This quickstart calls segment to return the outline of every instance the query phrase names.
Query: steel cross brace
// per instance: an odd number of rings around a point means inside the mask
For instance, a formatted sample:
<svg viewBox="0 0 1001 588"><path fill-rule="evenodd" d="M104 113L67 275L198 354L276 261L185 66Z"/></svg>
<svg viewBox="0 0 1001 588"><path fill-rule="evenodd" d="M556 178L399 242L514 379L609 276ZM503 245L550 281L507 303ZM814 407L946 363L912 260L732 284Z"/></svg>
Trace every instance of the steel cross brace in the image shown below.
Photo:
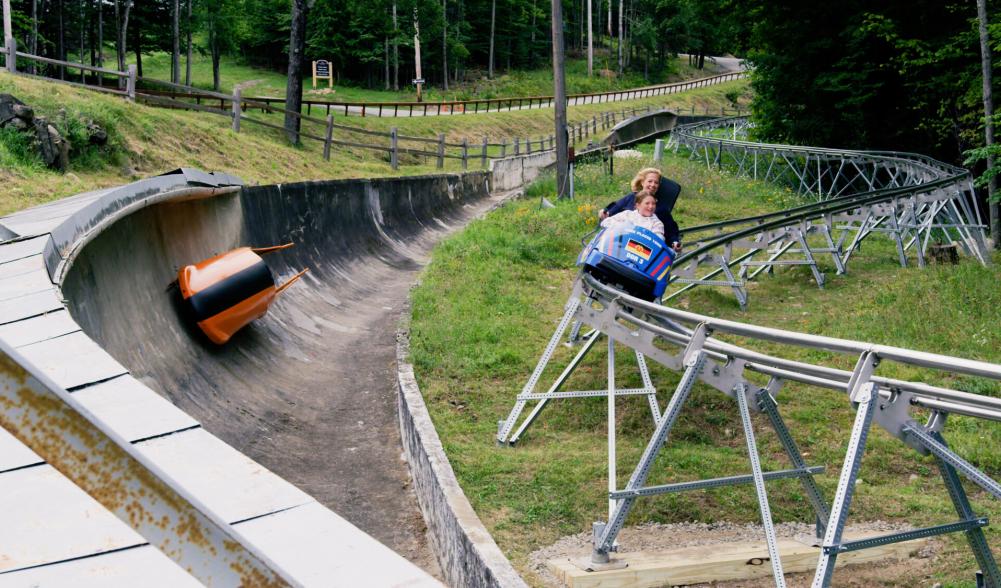
<svg viewBox="0 0 1001 588"><path fill-rule="evenodd" d="M867 351L860 356L847 387L851 402L857 405L856 414L832 508L812 586L814 588L826 588L830 585L844 528L846 522L863 453L878 399L878 386L870 379L879 360L873 352Z"/></svg>
<svg viewBox="0 0 1001 588"><path fill-rule="evenodd" d="M626 486L626 491L640 489L647 479L654 461L665 442L706 360L703 346L709 332L704 323L700 325L696 329L685 351L683 362L685 369L678 386ZM595 526L595 542L590 560L595 563L608 563L609 554L630 510L637 497L633 496L618 500L607 524Z"/></svg>
<svg viewBox="0 0 1001 588"><path fill-rule="evenodd" d="M582 293L578 282L568 302L564 315L550 340L528 382L516 399L515 403L506 419L498 422L497 444L515 445L527 429L535 420L551 399L559 399L609 396L609 390L559 391L594 346L602 334L601 330L595 330L585 337L581 347L547 391L543 393L534 392L535 387L551 359L559 341L574 317L579 315L583 307L581 301ZM660 418L660 414L654 386L644 357L640 351L635 350L638 367L642 381L642 387L638 388L614 389L614 396L643 395L647 397L655 426ZM529 400L537 402L529 413L517 428L512 432ZM618 306L613 306L605 310L614 316ZM607 360L614 370L614 358L610 356Z"/></svg>

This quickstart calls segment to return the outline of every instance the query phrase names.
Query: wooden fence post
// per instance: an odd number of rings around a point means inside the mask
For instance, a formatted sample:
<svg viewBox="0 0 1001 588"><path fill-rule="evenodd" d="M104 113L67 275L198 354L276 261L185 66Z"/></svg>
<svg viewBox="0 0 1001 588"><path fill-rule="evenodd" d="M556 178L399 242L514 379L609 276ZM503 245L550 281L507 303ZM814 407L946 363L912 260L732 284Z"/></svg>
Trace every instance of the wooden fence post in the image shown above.
<svg viewBox="0 0 1001 588"><path fill-rule="evenodd" d="M501 144L501 153L500 157L502 158L506 156L507 144L506 138Z"/></svg>
<svg viewBox="0 0 1001 588"><path fill-rule="evenodd" d="M468 140L465 138L463 138L462 143L462 150L461 154L462 160L462 169L465 170L468 168Z"/></svg>
<svg viewBox="0 0 1001 588"><path fill-rule="evenodd" d="M532 151L532 143L530 138L526 138L526 143L525 141L526 149L526 153L531 155Z"/></svg>
<svg viewBox="0 0 1001 588"><path fill-rule="evenodd" d="M593 115L592 120L592 134L597 134L598 127L597 126L597 117Z"/></svg>
<svg viewBox="0 0 1001 588"><path fill-rule="evenodd" d="M12 74L16 73L16 56L17 42L15 37L12 36L6 39L6 59L5 57L7 71Z"/></svg>
<svg viewBox="0 0 1001 588"><path fill-rule="evenodd" d="M514 140L514 155L520 155L520 140L517 136Z"/></svg>
<svg viewBox="0 0 1001 588"><path fill-rule="evenodd" d="M137 74L137 66L131 63L128 67L128 77L126 83L127 100L134 102L136 98Z"/></svg>
<svg viewBox="0 0 1001 588"><path fill-rule="evenodd" d="M323 156L326 161L330 161L330 155L333 126L333 115L328 114L326 118L326 128L324 145Z"/></svg>
<svg viewBox="0 0 1001 588"><path fill-rule="evenodd" d="M241 94L242 92L240 88L235 88L232 100L232 130L236 133L240 133L240 124L242 113L242 105L241 103L242 99Z"/></svg>
<svg viewBox="0 0 1001 588"><path fill-rule="evenodd" d="M445 144L445 134L441 132L438 136L437 155L437 163L436 165L437 169L443 169L444 164Z"/></svg>
<svg viewBox="0 0 1001 588"><path fill-rule="evenodd" d="M485 168L487 167L487 160L488 142L488 137L484 135L482 143L481 166Z"/></svg>
<svg viewBox="0 0 1001 588"><path fill-rule="evenodd" d="M392 127L390 130L390 141L391 145L390 156L390 162L393 170L397 170L399 165L398 158L398 131L396 127Z"/></svg>

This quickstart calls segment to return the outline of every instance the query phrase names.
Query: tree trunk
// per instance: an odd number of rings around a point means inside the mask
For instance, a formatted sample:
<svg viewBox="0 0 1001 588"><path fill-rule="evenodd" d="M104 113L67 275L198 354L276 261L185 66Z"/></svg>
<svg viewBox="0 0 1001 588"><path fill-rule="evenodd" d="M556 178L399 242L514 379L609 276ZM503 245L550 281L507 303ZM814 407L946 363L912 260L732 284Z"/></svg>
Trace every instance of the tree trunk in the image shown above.
<svg viewBox="0 0 1001 588"><path fill-rule="evenodd" d="M977 0L980 44L982 60L982 76L983 98L985 117L985 143L988 148L994 146L994 113L992 93L992 58L987 25L987 19L986 0ZM996 249L1001 249L1001 211L999 207L997 188L998 183L996 175L988 184L988 200L990 233ZM987 156L987 169L993 168L995 163L993 156Z"/></svg>
<svg viewBox="0 0 1001 588"><path fill-rule="evenodd" d="M192 55L193 57L192 42L192 22L193 0L187 0L186 41L186 64L185 85L191 86Z"/></svg>
<svg viewBox="0 0 1001 588"><path fill-rule="evenodd" d="M609 48L611 48L611 40L613 35L612 16L612 4L613 0L607 0L608 2L607 32L609 39Z"/></svg>
<svg viewBox="0 0 1001 588"><path fill-rule="evenodd" d="M491 24L489 46L488 77L492 80L494 72L494 56L495 34L495 24L496 4L496 0L492 0L491 7Z"/></svg>
<svg viewBox="0 0 1001 588"><path fill-rule="evenodd" d="M619 10L618 14L619 18L618 23L618 73L620 77L623 73L624 69L623 44L624 20L623 16L624 0L619 0Z"/></svg>
<svg viewBox="0 0 1001 588"><path fill-rule="evenodd" d="M85 55L86 27L85 8L85 4L84 0L81 0L79 7L79 44L78 63L84 64L86 62ZM86 70L80 68L81 83L86 83Z"/></svg>
<svg viewBox="0 0 1001 588"><path fill-rule="evenodd" d="M211 57L213 78L213 91L220 92L220 77L219 64L221 56L220 45L218 41L217 23L214 16L210 15L207 22L207 26L208 40Z"/></svg>
<svg viewBox="0 0 1001 588"><path fill-rule="evenodd" d="M537 14L536 9L536 4L535 0L533 0L532 5L532 18L530 48L530 53L533 66L536 62L535 56L536 30L537 29L536 18Z"/></svg>
<svg viewBox="0 0 1001 588"><path fill-rule="evenodd" d="M587 67L588 77L593 77L593 33L592 10L592 0L587 0Z"/></svg>
<svg viewBox="0 0 1001 588"><path fill-rule="evenodd" d="M98 11L97 14L98 18L97 33L97 65L102 68L104 67L103 52L104 45L103 24L103 0L97 0Z"/></svg>
<svg viewBox="0 0 1001 588"><path fill-rule="evenodd" d="M37 55L38 23L38 0L32 0L32 28L31 39L29 47L32 54ZM29 64L29 73L35 76L36 72L35 62L31 61Z"/></svg>
<svg viewBox="0 0 1001 588"><path fill-rule="evenodd" d="M179 0L173 0L171 13L172 23L172 43L171 66L171 83L180 84L180 29L179 25L180 19L180 7Z"/></svg>
<svg viewBox="0 0 1001 588"><path fill-rule="evenodd" d="M142 77L143 73L142 56L142 47L141 43L142 39L140 29L134 27L133 34L135 37L134 41L135 46L134 50L136 57L137 76Z"/></svg>
<svg viewBox="0 0 1001 588"><path fill-rule="evenodd" d="M63 0L58 0L58 53L60 61L66 61L65 40L65 36L63 8ZM59 67L59 75L61 80L65 80L65 67L61 65Z"/></svg>
<svg viewBox="0 0 1001 588"><path fill-rule="evenodd" d="M388 36L384 38L384 64L385 72L384 89L388 91L390 88L390 55L389 40Z"/></svg>
<svg viewBox="0 0 1001 588"><path fill-rule="evenodd" d="M124 8L121 20L118 24L117 32L118 68L122 72L126 71L125 57L127 52L127 39L129 12L132 6L132 0L125 0ZM116 0L116 21L118 20L119 2Z"/></svg>
<svg viewBox="0 0 1001 588"><path fill-rule="evenodd" d="M306 0L292 0L292 6L287 84L285 109L288 111L285 115L284 125L289 141L294 144L299 144L300 140L299 133L301 121L299 115L302 103L302 80L301 73L303 69L306 27L309 6Z"/></svg>
<svg viewBox="0 0 1001 588"><path fill-rule="evenodd" d="M442 57L443 61L443 66L442 70L443 74L443 89L448 92L448 74L447 55L448 51L447 38L447 26L448 22L447 17L447 0L442 0L443 16L443 34L442 38L443 46L443 53Z"/></svg>
<svg viewBox="0 0 1001 588"><path fill-rule="evenodd" d="M393 67L392 88L395 92L399 90L399 49L398 36L399 34L397 16L397 7L396 0L394 0L392 6L393 36Z"/></svg>

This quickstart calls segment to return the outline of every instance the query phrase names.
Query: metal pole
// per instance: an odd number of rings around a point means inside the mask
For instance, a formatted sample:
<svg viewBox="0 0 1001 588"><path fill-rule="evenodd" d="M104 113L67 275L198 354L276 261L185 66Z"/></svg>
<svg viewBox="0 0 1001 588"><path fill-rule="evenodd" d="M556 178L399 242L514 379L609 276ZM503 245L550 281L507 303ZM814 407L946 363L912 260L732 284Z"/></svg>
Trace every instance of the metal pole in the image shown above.
<svg viewBox="0 0 1001 588"><path fill-rule="evenodd" d="M608 394L607 398L608 414L607 428L608 432L608 488L610 495L608 503L609 511L608 521L612 520L617 502L610 494L616 492L616 437L615 424L616 420L615 409L615 374L614 341L612 337L608 337Z"/></svg>

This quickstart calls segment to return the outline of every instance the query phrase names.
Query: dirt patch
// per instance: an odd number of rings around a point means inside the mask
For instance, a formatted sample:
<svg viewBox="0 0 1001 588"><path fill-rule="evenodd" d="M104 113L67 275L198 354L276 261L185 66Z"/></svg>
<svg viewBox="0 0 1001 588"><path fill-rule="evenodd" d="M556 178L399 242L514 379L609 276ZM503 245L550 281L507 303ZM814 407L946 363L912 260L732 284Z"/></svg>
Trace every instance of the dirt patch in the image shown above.
<svg viewBox="0 0 1001 588"><path fill-rule="evenodd" d="M722 523L696 523L660 524L649 523L623 529L618 538L619 553L667 551L678 548L761 540L765 537L761 525ZM909 558L852 566L847 574L839 568L834 577L836 586L890 586L895 585L932 586L933 582L927 579L934 568L934 558L942 548L941 542L931 540ZM561 588L565 586L547 569L546 562L553 559L588 557L591 551L591 534L586 532L562 538L552 545L529 554L531 570L540 581L539 585L549 588ZM782 523L775 526L777 537L796 538L809 541L814 535L814 526L802 523ZM847 526L847 532L878 532L887 534L910 529L908 525L876 521ZM773 577L763 579L708 583L695 586L721 586L759 588L774 586ZM809 586L814 578L807 574L786 574L787 586Z"/></svg>

